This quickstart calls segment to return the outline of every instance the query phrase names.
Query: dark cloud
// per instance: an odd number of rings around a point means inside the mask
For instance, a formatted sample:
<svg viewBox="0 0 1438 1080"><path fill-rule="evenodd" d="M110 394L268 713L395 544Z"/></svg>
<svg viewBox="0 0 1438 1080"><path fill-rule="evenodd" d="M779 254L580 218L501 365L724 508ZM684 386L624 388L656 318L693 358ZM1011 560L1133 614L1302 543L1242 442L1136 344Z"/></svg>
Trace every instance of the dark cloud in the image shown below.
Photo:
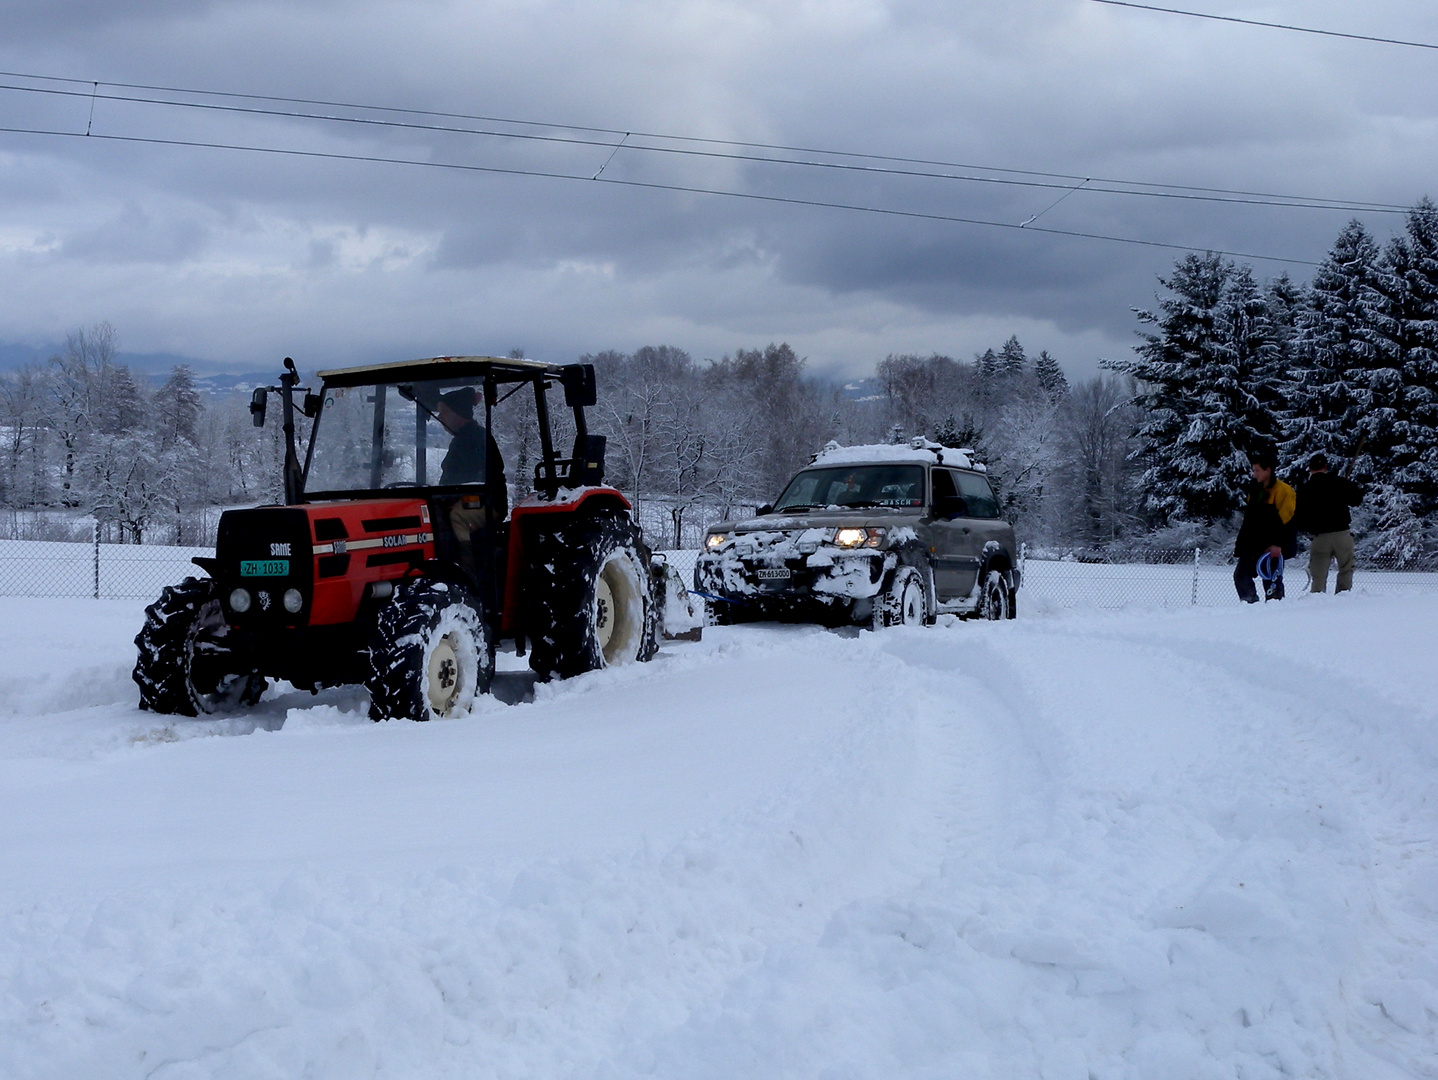
<svg viewBox="0 0 1438 1080"><path fill-rule="evenodd" d="M0 66L15 71L125 82L382 104L490 117L423 121L477 132L419 130L124 102L36 93L66 84L9 78L0 94L0 125L95 133L87 139L0 133L0 341L54 340L74 326L107 317L131 346L244 364L267 349L307 348L332 360L473 348L566 354L666 340L704 356L788 338L817 365L852 370L894 351L965 353L1014 332L1083 370L1132 343L1132 306L1146 306L1179 251L677 190L683 187L874 207L1041 227L1308 260L1320 258L1348 213L1143 198L900 175L873 169L917 168L1019 180L1023 172L1411 203L1428 190L1435 166L1432 57L1405 50L1213 24L1071 0L976 6L916 0L851 0L815 6L679 1L504 4L111 0L62 0L0 11ZM1285 0L1264 12L1277 20L1438 41L1438 12L1414 0L1372 11L1331 0ZM954 168L672 141L670 149L870 165L870 172L643 151L647 132L918 158ZM488 172L109 140L94 136L140 137L473 166ZM418 116L269 103L267 109L375 119ZM615 134L498 122L502 119L615 128ZM1370 213L1364 219L1383 238L1402 222Z"/></svg>

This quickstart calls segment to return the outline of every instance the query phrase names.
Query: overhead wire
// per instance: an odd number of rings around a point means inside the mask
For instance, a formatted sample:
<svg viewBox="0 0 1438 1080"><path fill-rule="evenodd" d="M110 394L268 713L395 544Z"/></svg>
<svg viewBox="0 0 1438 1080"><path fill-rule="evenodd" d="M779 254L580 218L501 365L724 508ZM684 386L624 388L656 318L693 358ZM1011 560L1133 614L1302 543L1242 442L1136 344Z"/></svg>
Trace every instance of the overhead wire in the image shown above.
<svg viewBox="0 0 1438 1080"><path fill-rule="evenodd" d="M710 195L753 201L848 211L912 219L982 226L1144 247L1315 267L1319 263L1308 260L1055 228L904 209L668 183L530 169L278 147L269 147L201 140L80 132L0 125L0 133L21 134L154 145L238 151L303 158L398 165L469 172L565 180L680 193Z"/></svg>
<svg viewBox="0 0 1438 1080"><path fill-rule="evenodd" d="M1290 31L1330 37L1432 50L1438 50L1438 43L1421 42L1322 29L1179 9L1124 0L1092 0L1097 3L1113 6L1178 15L1194 18Z"/></svg>
<svg viewBox="0 0 1438 1080"><path fill-rule="evenodd" d="M1167 199L1328 210L1359 213L1404 214L1410 208L1396 204L1090 176L818 148L653 133L457 113L271 95L247 94L73 78L0 71L0 77L92 85L90 90L59 90L0 83L1 90L103 100L346 124L595 147L611 151L602 173L620 150L803 167L826 170L1067 191L1078 185L1095 193ZM522 132L489 130L360 117L98 93L99 85L134 90L382 112L619 136L618 142ZM979 176L791 158L784 158L645 145L632 138L797 153L1007 174L1003 176ZM1044 179L1014 180L1013 175Z"/></svg>

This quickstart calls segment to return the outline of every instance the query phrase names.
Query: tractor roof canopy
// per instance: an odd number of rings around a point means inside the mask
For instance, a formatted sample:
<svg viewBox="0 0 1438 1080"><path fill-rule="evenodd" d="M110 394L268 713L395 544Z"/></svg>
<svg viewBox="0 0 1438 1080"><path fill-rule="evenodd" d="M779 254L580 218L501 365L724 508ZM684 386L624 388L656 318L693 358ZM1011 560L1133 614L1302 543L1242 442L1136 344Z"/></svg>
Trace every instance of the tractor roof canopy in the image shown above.
<svg viewBox="0 0 1438 1080"><path fill-rule="evenodd" d="M492 377L500 382L518 382L545 376L562 379L565 368L577 365L557 365L533 360L484 356L444 356L404 361L325 370L316 373L326 385L340 387L367 385L398 381L427 381Z"/></svg>

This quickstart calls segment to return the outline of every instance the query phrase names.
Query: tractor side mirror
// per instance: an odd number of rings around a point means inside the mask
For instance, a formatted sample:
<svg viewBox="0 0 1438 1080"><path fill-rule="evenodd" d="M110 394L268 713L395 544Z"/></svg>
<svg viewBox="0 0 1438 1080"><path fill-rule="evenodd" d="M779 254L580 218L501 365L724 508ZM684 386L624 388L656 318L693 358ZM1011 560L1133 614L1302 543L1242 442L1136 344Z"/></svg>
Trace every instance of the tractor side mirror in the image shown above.
<svg viewBox="0 0 1438 1080"><path fill-rule="evenodd" d="M565 402L568 407L591 407L596 404L597 398L594 367L590 364L573 364L564 366L560 373L560 379L565 391Z"/></svg>
<svg viewBox="0 0 1438 1080"><path fill-rule="evenodd" d="M308 418L314 419L320 413L322 406L322 399L320 395L308 391L304 396L302 404L302 410L304 415Z"/></svg>
<svg viewBox="0 0 1438 1080"><path fill-rule="evenodd" d="M253 390L249 407L252 417L252 422L255 427L263 427L265 421L268 390L264 387L260 387Z"/></svg>

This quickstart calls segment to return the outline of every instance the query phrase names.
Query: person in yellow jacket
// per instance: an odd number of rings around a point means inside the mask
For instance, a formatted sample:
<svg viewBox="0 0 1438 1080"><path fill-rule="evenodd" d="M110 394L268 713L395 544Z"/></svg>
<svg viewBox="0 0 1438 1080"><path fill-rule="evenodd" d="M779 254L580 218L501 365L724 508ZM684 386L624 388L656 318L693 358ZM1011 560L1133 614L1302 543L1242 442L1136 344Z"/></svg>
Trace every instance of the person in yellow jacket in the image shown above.
<svg viewBox="0 0 1438 1080"><path fill-rule="evenodd" d="M1296 533L1293 523L1297 503L1294 489L1274 475L1277 464L1276 455L1265 449L1250 454L1250 464L1253 480L1239 533L1235 541L1234 554L1238 560L1233 577L1239 597L1250 604L1259 600L1253 578L1260 576L1260 560L1267 556L1266 567L1276 572L1264 576L1264 597L1272 600L1283 599L1282 559L1296 555Z"/></svg>

